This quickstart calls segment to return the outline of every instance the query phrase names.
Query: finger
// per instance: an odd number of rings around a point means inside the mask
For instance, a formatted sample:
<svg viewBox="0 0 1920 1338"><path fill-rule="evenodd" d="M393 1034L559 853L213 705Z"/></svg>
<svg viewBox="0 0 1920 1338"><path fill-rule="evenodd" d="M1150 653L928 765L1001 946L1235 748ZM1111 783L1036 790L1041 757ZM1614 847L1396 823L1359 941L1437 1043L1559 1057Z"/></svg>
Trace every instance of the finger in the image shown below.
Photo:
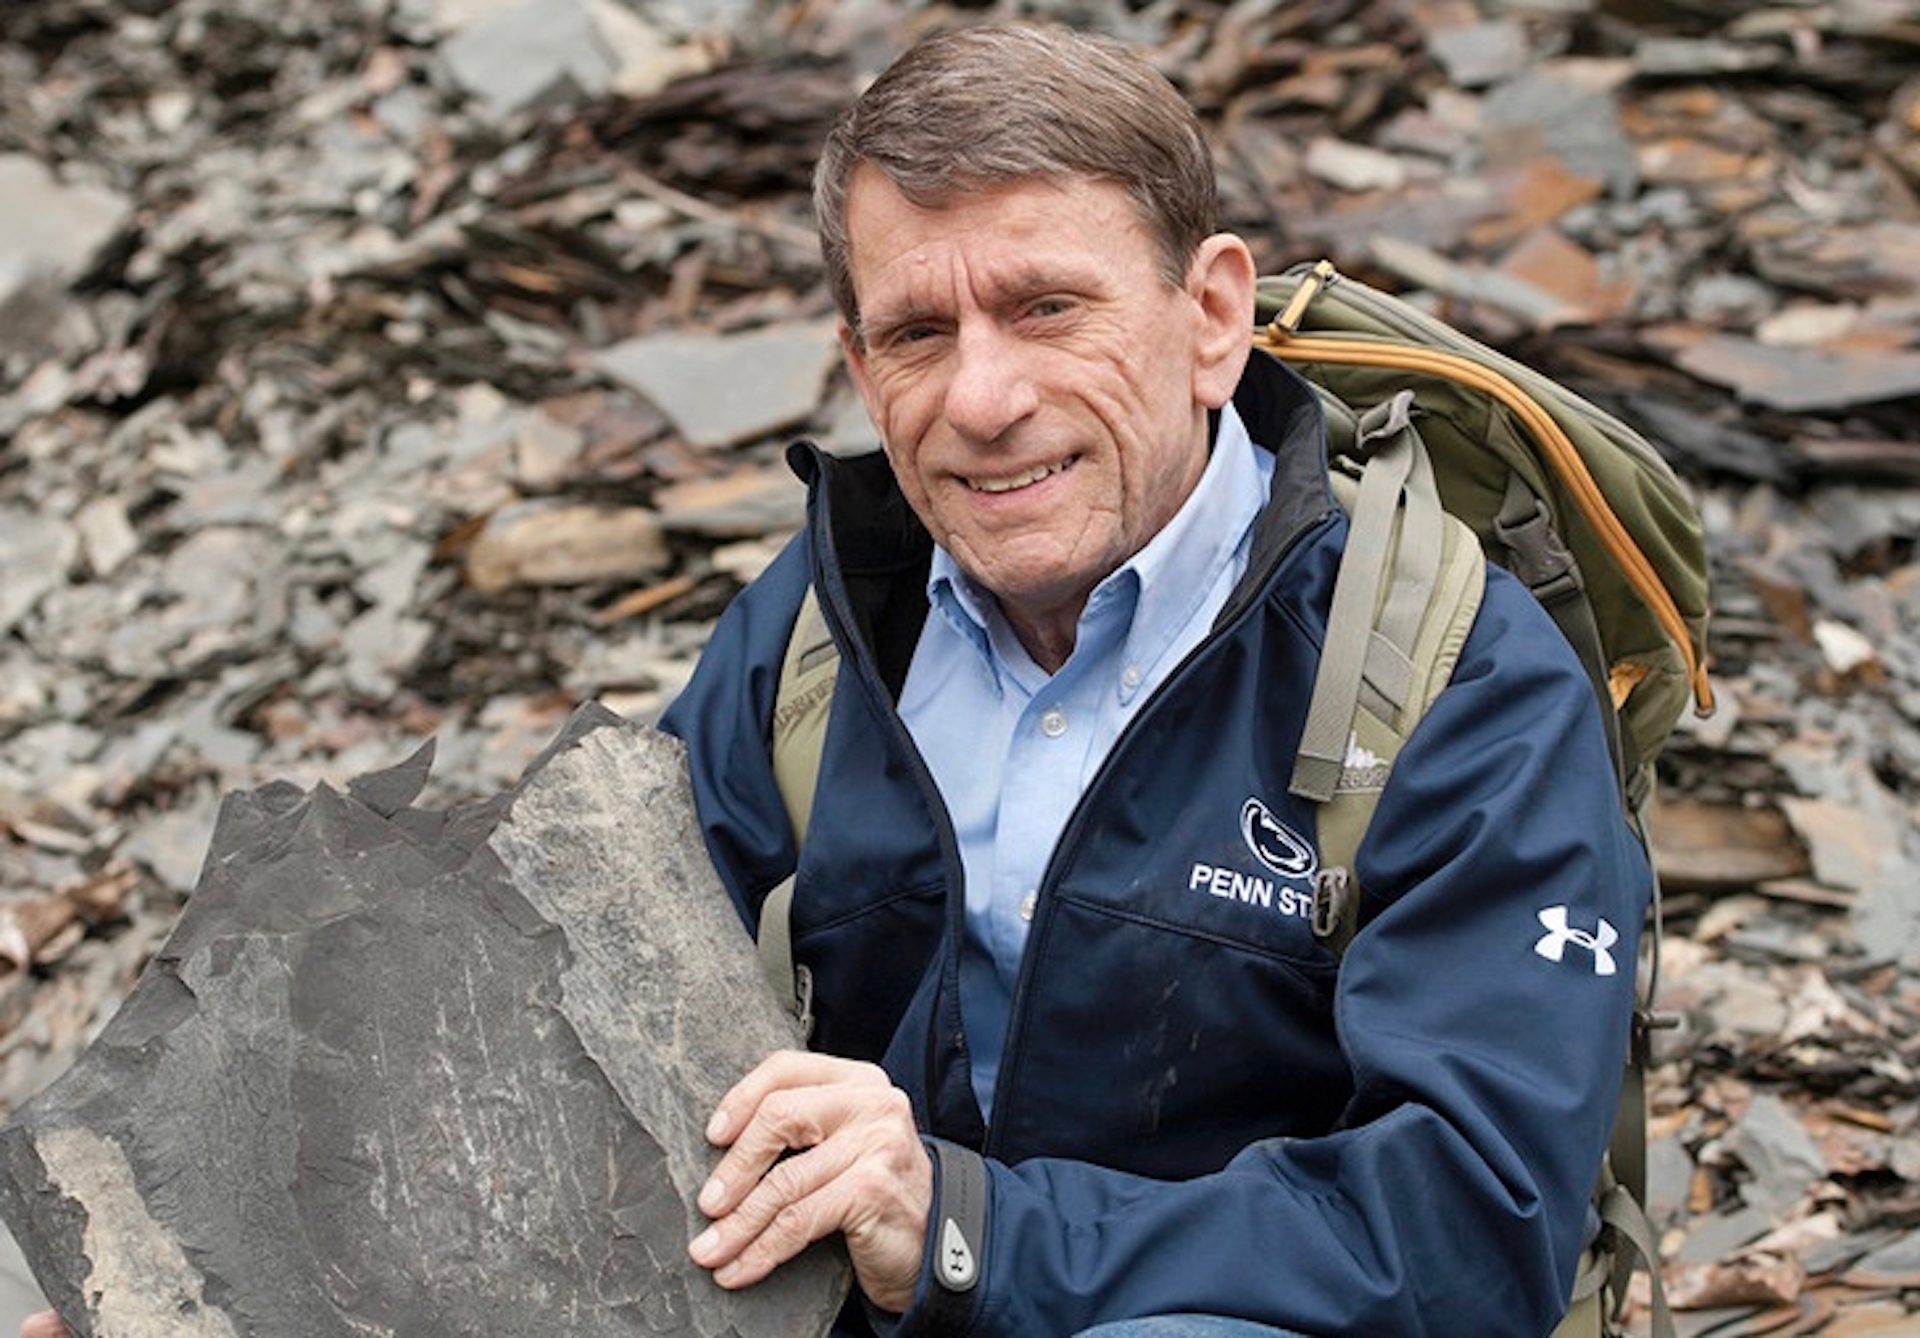
<svg viewBox="0 0 1920 1338"><path fill-rule="evenodd" d="M716 1284L731 1289L752 1285L816 1241L841 1230L852 1208L852 1187L857 1177L836 1173L821 1175L817 1189L784 1203L768 1198L763 1223L755 1231L740 1230L738 1244L732 1247L732 1258L712 1271ZM717 1224L724 1232L733 1226L737 1213Z"/></svg>
<svg viewBox="0 0 1920 1338"><path fill-rule="evenodd" d="M875 1065L804 1051L777 1051L764 1060L722 1097L711 1118L705 1134L716 1146L726 1146L750 1120L762 1101L773 1091L794 1087L830 1085L843 1082L864 1085L891 1084L884 1071Z"/></svg>
<svg viewBox="0 0 1920 1338"><path fill-rule="evenodd" d="M788 1151L810 1149L822 1143L873 1098L873 1088L839 1085L781 1088L768 1093L715 1167L697 1199L698 1207L710 1217L727 1215L773 1170Z"/></svg>
<svg viewBox="0 0 1920 1338"><path fill-rule="evenodd" d="M56 1312L50 1310L31 1315L22 1322L19 1333L20 1338L72 1338Z"/></svg>
<svg viewBox="0 0 1920 1338"><path fill-rule="evenodd" d="M813 1215L825 1204L807 1202L850 1169L860 1152L852 1139L830 1141L778 1163L750 1192L738 1207L718 1219L688 1247L694 1261L712 1270L727 1267L771 1230L778 1244L789 1246L782 1252L776 1248L755 1275L759 1276L818 1237L839 1228L837 1221L821 1221Z"/></svg>

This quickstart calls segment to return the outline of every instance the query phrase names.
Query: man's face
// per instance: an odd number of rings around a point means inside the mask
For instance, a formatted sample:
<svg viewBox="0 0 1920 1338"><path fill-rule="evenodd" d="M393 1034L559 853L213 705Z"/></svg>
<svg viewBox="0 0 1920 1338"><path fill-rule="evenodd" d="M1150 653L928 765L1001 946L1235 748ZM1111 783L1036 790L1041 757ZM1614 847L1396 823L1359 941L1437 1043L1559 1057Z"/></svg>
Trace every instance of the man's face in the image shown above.
<svg viewBox="0 0 1920 1338"><path fill-rule="evenodd" d="M1076 615L1088 592L1167 524L1196 483L1207 459L1206 410L1226 401L1244 357L1248 313L1231 315L1240 354L1223 374L1217 352L1219 315L1210 311L1203 277L1176 288L1160 272L1156 247L1123 190L1105 182L1020 183L958 198L943 209L923 209L909 202L878 169L864 165L852 176L846 209L851 271L861 319L861 338L842 332L848 360L905 496L939 543L1018 616Z"/></svg>

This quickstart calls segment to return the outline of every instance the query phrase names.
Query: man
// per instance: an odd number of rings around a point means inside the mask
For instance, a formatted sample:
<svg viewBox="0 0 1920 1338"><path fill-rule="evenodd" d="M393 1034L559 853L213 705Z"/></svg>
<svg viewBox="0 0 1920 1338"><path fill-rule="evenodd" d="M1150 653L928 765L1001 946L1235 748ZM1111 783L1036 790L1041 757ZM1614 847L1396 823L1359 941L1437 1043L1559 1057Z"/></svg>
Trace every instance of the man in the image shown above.
<svg viewBox="0 0 1920 1338"><path fill-rule="evenodd" d="M924 41L877 81L832 133L816 176L816 208L848 365L884 445L884 461L791 454L811 490L809 528L729 611L666 726L686 739L709 849L748 921L797 861L794 950L815 984L813 1054L775 1056L724 1099L709 1133L726 1151L699 1202L714 1223L690 1248L723 1287L748 1286L815 1238L844 1233L870 1321L927 1332L1053 1335L1146 1316L1210 1316L1101 1334L1272 1332L1538 1336L1563 1309L1615 1103L1631 1008L1631 974L1535 953L1543 907L1619 927L1626 961L1651 888L1646 864L1622 817L1596 709L1575 658L1518 583L1495 573L1453 679L1398 760L1357 862L1366 922L1339 964L1312 938L1299 868L1266 866L1249 817L1310 860L1316 814L1287 791L1346 525L1326 490L1322 420L1304 383L1248 347L1255 270L1245 243L1219 231L1211 162L1192 112L1149 67L1108 43L1055 31L986 27ZM797 851L767 757L775 684L797 605L811 583L844 655L805 849Z"/></svg>
<svg viewBox="0 0 1920 1338"><path fill-rule="evenodd" d="M713 1224L689 1248L723 1288L750 1286L815 1239L844 1235L860 1292L842 1328L1009 1335L1545 1334L1564 1306L1616 1097L1631 1006L1631 974L1535 954L1542 907L1619 927L1628 961L1650 874L1620 814L1603 736L1583 671L1524 589L1496 573L1450 684L1398 760L1357 861L1365 923L1339 964L1311 935L1302 867L1263 855L1262 837L1312 858L1315 811L1287 792L1346 526L1325 484L1324 431L1313 394L1285 368L1249 353L1255 267L1243 241L1219 231L1212 166L1195 117L1164 79L1113 44L1060 31L990 26L924 41L880 78L834 130L816 175L816 206L848 364L886 451L842 462L800 446L791 457L812 490L808 528L729 610L666 726L685 740L709 850L748 924L797 862L793 950L815 982L813 1052L775 1055L723 1099L708 1132L724 1153L698 1202ZM844 655L807 840L798 851L768 757L775 686L797 607L811 584Z"/></svg>

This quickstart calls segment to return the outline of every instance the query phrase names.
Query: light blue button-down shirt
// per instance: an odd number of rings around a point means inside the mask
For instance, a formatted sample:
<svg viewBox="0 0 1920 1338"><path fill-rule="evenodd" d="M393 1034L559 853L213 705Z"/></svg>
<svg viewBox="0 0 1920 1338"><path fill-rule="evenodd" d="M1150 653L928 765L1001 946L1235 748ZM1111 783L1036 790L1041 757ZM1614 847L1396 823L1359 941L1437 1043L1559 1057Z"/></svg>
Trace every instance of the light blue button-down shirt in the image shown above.
<svg viewBox="0 0 1920 1338"><path fill-rule="evenodd" d="M1254 520L1267 496L1274 465L1272 454L1254 444L1231 405L1223 409L1210 461L1191 495L1161 533L1093 590L1079 619L1074 650L1056 674L1045 674L1021 646L992 595L965 575L947 552L936 547L927 585L931 608L898 703L901 714L930 769L954 824L966 880L965 938L961 956L961 1000L977 1099L990 1116L1011 998L1039 885L1058 838L1084 790L1136 710L1205 635L1247 566Z"/></svg>

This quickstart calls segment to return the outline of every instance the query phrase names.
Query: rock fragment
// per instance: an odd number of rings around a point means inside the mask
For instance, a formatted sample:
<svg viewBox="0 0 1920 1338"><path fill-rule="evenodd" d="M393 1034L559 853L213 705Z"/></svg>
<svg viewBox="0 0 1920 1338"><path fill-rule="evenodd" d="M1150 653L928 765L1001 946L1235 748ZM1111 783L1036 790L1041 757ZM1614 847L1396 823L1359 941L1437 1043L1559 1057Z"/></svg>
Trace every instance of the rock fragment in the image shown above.
<svg viewBox="0 0 1920 1338"><path fill-rule="evenodd" d="M602 351L594 361L604 373L642 393L665 413L685 439L698 447L721 448L774 433L808 418L818 406L826 374L839 357L833 322L820 321L727 335L671 333L638 337Z"/></svg>
<svg viewBox="0 0 1920 1338"><path fill-rule="evenodd" d="M42 162L23 154L0 154L0 307L34 275L43 274L62 284L86 268L100 248L119 230L130 208L127 199L96 186L62 184Z"/></svg>
<svg viewBox="0 0 1920 1338"><path fill-rule="evenodd" d="M777 1338L826 1332L848 1282L843 1254L821 1245L746 1292L723 1292L684 1252L705 1221L693 1203L715 1157L702 1132L714 1103L754 1062L798 1038L762 983L749 938L708 864L676 740L586 709L519 784L493 800L443 812L413 808L429 754L340 791L278 783L227 798L195 897L124 1006L76 1066L0 1132L0 1207L47 1294L81 1333L361 1335L565 1332L610 1338L638 1333Z"/></svg>
<svg viewBox="0 0 1920 1338"><path fill-rule="evenodd" d="M79 537L72 525L57 516L38 513L17 507L0 506L0 636L4 636L32 611L41 598L65 582L66 570L79 549Z"/></svg>
<svg viewBox="0 0 1920 1338"><path fill-rule="evenodd" d="M647 509L522 503L495 514L466 553L467 581L478 590L493 593L518 585L570 585L596 581L639 578L663 568L669 556L657 517Z"/></svg>

